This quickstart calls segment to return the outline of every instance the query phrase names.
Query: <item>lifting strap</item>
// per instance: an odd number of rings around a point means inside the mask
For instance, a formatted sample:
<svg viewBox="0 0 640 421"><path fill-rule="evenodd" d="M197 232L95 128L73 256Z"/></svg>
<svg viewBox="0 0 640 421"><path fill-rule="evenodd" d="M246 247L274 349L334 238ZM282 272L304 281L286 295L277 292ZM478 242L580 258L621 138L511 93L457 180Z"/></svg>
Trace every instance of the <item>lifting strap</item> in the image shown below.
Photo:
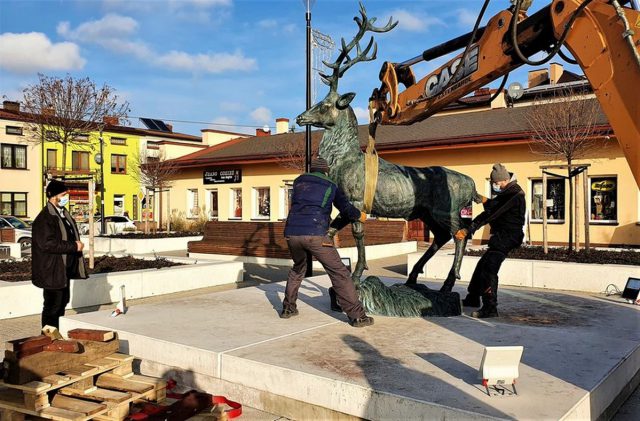
<svg viewBox="0 0 640 421"><path fill-rule="evenodd" d="M365 154L365 183L363 203L363 211L369 215L371 212L377 184L379 161L378 155L375 149L375 139L370 129L369 131L367 147ZM378 125L376 121L374 121L375 109L372 102L369 103L369 126L371 130L372 124Z"/></svg>

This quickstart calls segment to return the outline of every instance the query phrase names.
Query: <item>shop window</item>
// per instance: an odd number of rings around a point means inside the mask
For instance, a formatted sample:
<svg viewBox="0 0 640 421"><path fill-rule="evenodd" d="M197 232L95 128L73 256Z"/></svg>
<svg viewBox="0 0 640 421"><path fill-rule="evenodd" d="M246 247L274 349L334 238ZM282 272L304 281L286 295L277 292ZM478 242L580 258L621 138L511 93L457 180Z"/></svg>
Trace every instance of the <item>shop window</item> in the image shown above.
<svg viewBox="0 0 640 421"><path fill-rule="evenodd" d="M617 222L617 177L590 177L590 223L608 223Z"/></svg>
<svg viewBox="0 0 640 421"><path fill-rule="evenodd" d="M287 181L284 186L280 188L280 216L279 214L280 219L286 219L291 208L293 195L293 190L292 181Z"/></svg>
<svg viewBox="0 0 640 421"><path fill-rule="evenodd" d="M231 195L230 196L230 215L229 219L242 219L242 190L239 188L235 188L230 191Z"/></svg>
<svg viewBox="0 0 640 421"><path fill-rule="evenodd" d="M9 192L0 192L0 214L5 215L11 215L19 217L27 217L27 193Z"/></svg>
<svg viewBox="0 0 640 421"><path fill-rule="evenodd" d="M198 217L200 208L199 207L198 193L198 189L189 189L187 192L187 215L189 218L193 218Z"/></svg>
<svg viewBox="0 0 640 421"><path fill-rule="evenodd" d="M47 169L53 169L57 168L57 150L55 149L47 149L47 156L46 165Z"/></svg>
<svg viewBox="0 0 640 421"><path fill-rule="evenodd" d="M7 169L27 169L27 147L19 145L3 144L1 147L1 167Z"/></svg>
<svg viewBox="0 0 640 421"><path fill-rule="evenodd" d="M563 223L565 218L565 180L558 178L547 178L547 189L546 206L547 220L550 222ZM543 218L543 183L541 179L531 180L531 222L542 222Z"/></svg>
<svg viewBox="0 0 640 421"><path fill-rule="evenodd" d="M6 126L6 134L9 135L23 135L23 129L22 127L14 126Z"/></svg>
<svg viewBox="0 0 640 421"><path fill-rule="evenodd" d="M89 152L72 151L72 170L89 170Z"/></svg>
<svg viewBox="0 0 640 421"><path fill-rule="evenodd" d="M111 157L111 173L114 174L126 174L126 160L127 156L125 155L120 155L112 154Z"/></svg>
<svg viewBox="0 0 640 421"><path fill-rule="evenodd" d="M125 199L124 195L114 195L113 207L114 211L114 215L120 216L124 215L125 203Z"/></svg>
<svg viewBox="0 0 640 421"><path fill-rule="evenodd" d="M219 213L218 210L218 191L216 190L210 190L209 193L209 219L212 220L218 220Z"/></svg>
<svg viewBox="0 0 640 421"><path fill-rule="evenodd" d="M260 219L270 219L270 187L259 187L253 189L253 202L254 206L253 211L253 218Z"/></svg>

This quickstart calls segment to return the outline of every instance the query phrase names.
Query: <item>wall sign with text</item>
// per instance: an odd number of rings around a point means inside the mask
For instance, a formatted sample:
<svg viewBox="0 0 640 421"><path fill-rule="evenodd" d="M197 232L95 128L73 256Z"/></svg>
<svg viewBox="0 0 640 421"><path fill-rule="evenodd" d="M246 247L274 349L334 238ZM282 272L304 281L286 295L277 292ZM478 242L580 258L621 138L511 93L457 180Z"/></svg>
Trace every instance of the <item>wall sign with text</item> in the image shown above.
<svg viewBox="0 0 640 421"><path fill-rule="evenodd" d="M241 169L231 169L229 170L207 170L203 171L203 181L204 185L211 184L241 183L242 178Z"/></svg>

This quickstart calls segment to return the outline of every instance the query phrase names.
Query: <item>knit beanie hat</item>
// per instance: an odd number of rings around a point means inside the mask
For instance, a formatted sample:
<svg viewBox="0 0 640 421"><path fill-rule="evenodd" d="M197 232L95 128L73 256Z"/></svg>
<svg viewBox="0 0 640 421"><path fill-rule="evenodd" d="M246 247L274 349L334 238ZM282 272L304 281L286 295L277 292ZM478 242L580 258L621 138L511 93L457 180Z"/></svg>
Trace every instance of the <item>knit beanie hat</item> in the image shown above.
<svg viewBox="0 0 640 421"><path fill-rule="evenodd" d="M68 189L64 183L55 179L50 181L46 188L46 198L50 198L64 192L68 191Z"/></svg>
<svg viewBox="0 0 640 421"><path fill-rule="evenodd" d="M328 173L329 167L327 162L324 158L318 157L311 162L310 171L313 172L317 172Z"/></svg>
<svg viewBox="0 0 640 421"><path fill-rule="evenodd" d="M510 178L509 172L507 171L506 167L499 163L497 163L493 165L493 167L490 176L491 181L494 182L509 180Z"/></svg>

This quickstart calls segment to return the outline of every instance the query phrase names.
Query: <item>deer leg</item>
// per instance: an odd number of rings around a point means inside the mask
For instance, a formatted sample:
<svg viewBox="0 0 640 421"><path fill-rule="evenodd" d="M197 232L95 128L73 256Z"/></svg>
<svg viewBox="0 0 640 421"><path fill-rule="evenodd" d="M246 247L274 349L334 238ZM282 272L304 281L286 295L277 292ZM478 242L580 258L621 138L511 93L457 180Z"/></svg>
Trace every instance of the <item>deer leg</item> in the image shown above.
<svg viewBox="0 0 640 421"><path fill-rule="evenodd" d="M454 261L450 271L443 285L440 290L442 292L451 292L453 287L458 279L460 279L460 269L465 250L466 249L467 239L459 240L454 238L455 248L455 252Z"/></svg>
<svg viewBox="0 0 640 421"><path fill-rule="evenodd" d="M434 231L434 240L428 249L413 267L407 279L406 284L416 284L419 274L423 273L423 269L428 260L448 241L449 241L449 237L445 235L437 234Z"/></svg>
<svg viewBox="0 0 640 421"><path fill-rule="evenodd" d="M366 262L365 250L364 237L364 224L358 221L353 223L352 224L352 233L356 243L358 254L358 260L352 275L353 280L359 280L363 273L365 269L368 269L368 266Z"/></svg>

